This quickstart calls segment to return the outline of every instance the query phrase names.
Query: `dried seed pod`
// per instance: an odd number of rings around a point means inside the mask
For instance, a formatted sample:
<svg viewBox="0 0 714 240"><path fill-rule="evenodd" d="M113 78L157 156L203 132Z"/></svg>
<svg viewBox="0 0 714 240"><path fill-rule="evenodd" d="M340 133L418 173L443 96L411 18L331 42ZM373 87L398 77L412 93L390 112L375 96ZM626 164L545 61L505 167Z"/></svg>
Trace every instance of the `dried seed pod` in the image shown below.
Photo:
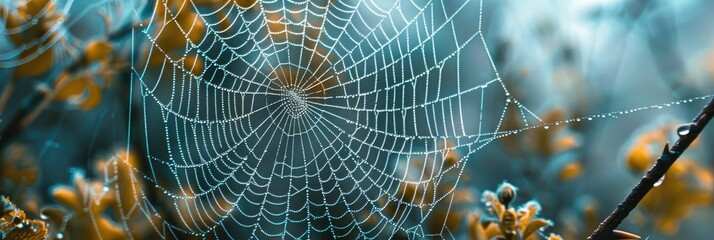
<svg viewBox="0 0 714 240"><path fill-rule="evenodd" d="M500 202L507 207L509 206L510 202L512 202L516 197L516 193L517 189L512 185L506 182L503 182L499 187L497 191L497 195Z"/></svg>

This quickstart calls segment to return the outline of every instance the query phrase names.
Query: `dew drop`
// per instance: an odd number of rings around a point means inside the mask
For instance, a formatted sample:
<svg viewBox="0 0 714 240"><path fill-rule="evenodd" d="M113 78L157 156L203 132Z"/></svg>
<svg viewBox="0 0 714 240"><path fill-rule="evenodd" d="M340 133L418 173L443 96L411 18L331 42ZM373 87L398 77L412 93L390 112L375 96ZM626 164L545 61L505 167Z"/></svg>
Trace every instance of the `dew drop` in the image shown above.
<svg viewBox="0 0 714 240"><path fill-rule="evenodd" d="M656 187L660 186L664 181L665 177L663 176L656 182L655 182L653 186Z"/></svg>
<svg viewBox="0 0 714 240"><path fill-rule="evenodd" d="M57 233L56 236L57 239L61 239L65 236L61 233Z"/></svg>
<svg viewBox="0 0 714 240"><path fill-rule="evenodd" d="M103 190L105 192L109 191L109 189L106 185L105 187L104 185Z"/></svg>
<svg viewBox="0 0 714 240"><path fill-rule="evenodd" d="M684 124L680 125L677 129L677 134L681 137L688 135L691 131L692 125L691 123L689 124Z"/></svg>
<svg viewBox="0 0 714 240"><path fill-rule="evenodd" d="M508 99L507 97L506 102L510 102L509 103L512 101L509 97Z"/></svg>
<svg viewBox="0 0 714 240"><path fill-rule="evenodd" d="M551 126L546 126L548 125L544 126L544 129L549 129L550 127Z"/></svg>

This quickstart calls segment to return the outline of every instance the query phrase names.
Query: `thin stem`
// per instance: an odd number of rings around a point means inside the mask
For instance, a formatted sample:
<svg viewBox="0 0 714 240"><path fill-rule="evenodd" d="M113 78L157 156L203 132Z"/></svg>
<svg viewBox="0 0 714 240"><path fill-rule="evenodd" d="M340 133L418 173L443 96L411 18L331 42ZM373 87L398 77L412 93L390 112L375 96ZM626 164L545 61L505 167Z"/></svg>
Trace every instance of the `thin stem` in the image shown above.
<svg viewBox="0 0 714 240"><path fill-rule="evenodd" d="M687 131L678 132L680 137L670 149L668 142L665 146L662 154L658 159L653 166L633 189L629 194L597 228L588 239L598 240L601 239L610 239L613 232L654 186L657 181L664 176L667 171L678 158L689 146L697 137L714 115L714 99L712 99L699 113L690 124L684 126Z"/></svg>
<svg viewBox="0 0 714 240"><path fill-rule="evenodd" d="M55 94L55 92L49 89L43 89L41 95L42 93L42 99L39 103L27 116L23 117L20 123L20 128L23 129L27 128L49 105L52 101Z"/></svg>
<svg viewBox="0 0 714 240"><path fill-rule="evenodd" d="M11 118L9 122L4 128L0 129L0 151L4 147L3 145L7 143L12 139L18 135L25 128L22 125L23 119L31 112L40 104L42 100L44 95L37 91L33 91L28 98L26 104L24 104L16 114Z"/></svg>
<svg viewBox="0 0 714 240"><path fill-rule="evenodd" d="M0 114L4 113L4 110L3 110L10 96L13 92L15 84L15 80L13 79L8 82L8 83L0 96Z"/></svg>

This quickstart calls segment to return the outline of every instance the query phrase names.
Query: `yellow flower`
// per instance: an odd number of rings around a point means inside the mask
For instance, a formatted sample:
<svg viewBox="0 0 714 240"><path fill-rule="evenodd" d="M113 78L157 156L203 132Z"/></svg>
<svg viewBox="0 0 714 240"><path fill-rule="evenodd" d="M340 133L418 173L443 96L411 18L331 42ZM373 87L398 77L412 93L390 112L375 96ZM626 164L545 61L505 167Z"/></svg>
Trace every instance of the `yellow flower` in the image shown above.
<svg viewBox="0 0 714 240"><path fill-rule="evenodd" d="M27 219L24 211L19 209L6 197L2 196L0 199L0 213L3 213L0 217L0 239L6 239L11 240L15 239L34 240L46 239L48 232L45 222L38 220L33 220Z"/></svg>
<svg viewBox="0 0 714 240"><path fill-rule="evenodd" d="M567 181L572 179L580 175L582 171L582 166L579 161L574 161L565 165L561 170L559 174L559 179L565 181Z"/></svg>
<svg viewBox="0 0 714 240"><path fill-rule="evenodd" d="M100 159L96 166L97 173L103 179L111 179L111 182L98 181L85 178L84 173L80 171L74 172L72 185L63 185L54 189L51 193L54 198L63 207L47 207L42 210L42 214L46 216L53 226L65 226L65 229L53 229L54 233L68 239L126 239L130 238L139 239L155 239L159 237L153 227L161 226L162 221L154 216L150 219L139 211L131 210L139 207L144 199L140 193L144 192L144 187L140 179L133 175L133 171L138 165L139 159L134 153L118 150L109 159ZM117 216L122 216L121 223L113 218ZM121 224L126 224L128 228L123 228Z"/></svg>
<svg viewBox="0 0 714 240"><path fill-rule="evenodd" d="M96 108L100 104L103 97L102 88L96 81L95 77L88 73L84 73L71 76L67 73L63 73L54 84L54 95L53 99L57 101L65 101L81 109L85 109L86 110Z"/></svg>
<svg viewBox="0 0 714 240"><path fill-rule="evenodd" d="M482 197L482 201L487 207L490 213L495 215L497 220L493 221L489 221L482 219L479 213L473 213L469 220L469 234L472 240L488 240L493 238L511 240L521 239L532 240L538 239L538 232L541 228L554 225L551 221L537 217L541 207L536 201L529 201L517 209L510 206L511 202L515 200L517 188L505 182L499 186L497 193L489 191L485 191ZM559 239L558 235L550 235L555 239Z"/></svg>
<svg viewBox="0 0 714 240"><path fill-rule="evenodd" d="M97 181L90 181L84 177L84 174L78 171L73 176L73 184L60 186L54 189L51 193L54 199L73 214L66 216L73 216L67 221L65 230L59 229L58 233L69 239L126 239L127 237L119 224L113 221L104 214L105 209L115 203L115 198L112 191L104 191L103 184ZM42 213L63 212L63 209L45 208ZM56 223L60 223L65 220L51 219ZM62 215L60 214L44 214L49 216Z"/></svg>

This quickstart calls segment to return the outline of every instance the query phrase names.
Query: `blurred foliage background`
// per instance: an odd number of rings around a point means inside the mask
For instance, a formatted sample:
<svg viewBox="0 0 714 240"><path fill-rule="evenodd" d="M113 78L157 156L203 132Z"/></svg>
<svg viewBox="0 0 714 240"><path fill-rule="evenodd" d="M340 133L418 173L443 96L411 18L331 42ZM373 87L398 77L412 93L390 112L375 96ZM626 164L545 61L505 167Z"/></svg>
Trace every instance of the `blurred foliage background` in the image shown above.
<svg viewBox="0 0 714 240"><path fill-rule="evenodd" d="M450 206L435 207L449 210L433 221L445 224L454 236L477 239L504 232L504 214L521 209L534 219L522 220L518 231L524 235L529 221L538 227L553 225L544 232L522 237L543 238L552 232L566 239L584 239L629 191L651 165L666 142L676 139L676 126L689 120L705 104L699 97L714 94L714 1L701 0L665 1L658 0L518 1L484 1L484 36L496 66L512 96L549 124L572 118L578 120L503 136L471 156L457 188L458 197ZM130 110L140 108L137 93L132 91L131 57L146 59L148 65L160 70L164 63L131 46L136 29L151 21L155 1L32 0L28 1L1 0L0 5L0 90L0 193L3 197L2 237L97 239L156 238L163 230L151 228L176 216L171 205L155 211L165 214L156 218L122 208L147 195L158 207L163 205L145 180L133 171L147 172L147 158L141 149L126 152L127 146L146 146ZM714 232L709 226L714 220L713 148L714 129L706 129L697 141L669 171L661 185L654 189L620 228L650 239L708 239ZM201 37L202 24L193 21L193 12L177 24L195 27L186 39L158 35L155 43L180 57L187 42ZM508 109L504 123L505 131L525 128L517 107ZM198 72L205 67L200 55L188 55L183 63L186 71ZM517 188L517 199L499 200L504 180ZM191 1L200 8L217 8L220 1ZM588 116L623 111L623 115L588 120ZM241 6L255 6L253 1L232 1ZM457 151L444 162L461 157ZM181 4L184 0L168 0L169 4ZM628 112L655 105L647 110ZM180 31L169 26L165 31ZM468 9L478 16L478 9ZM149 31L140 34L159 34Z"/></svg>

